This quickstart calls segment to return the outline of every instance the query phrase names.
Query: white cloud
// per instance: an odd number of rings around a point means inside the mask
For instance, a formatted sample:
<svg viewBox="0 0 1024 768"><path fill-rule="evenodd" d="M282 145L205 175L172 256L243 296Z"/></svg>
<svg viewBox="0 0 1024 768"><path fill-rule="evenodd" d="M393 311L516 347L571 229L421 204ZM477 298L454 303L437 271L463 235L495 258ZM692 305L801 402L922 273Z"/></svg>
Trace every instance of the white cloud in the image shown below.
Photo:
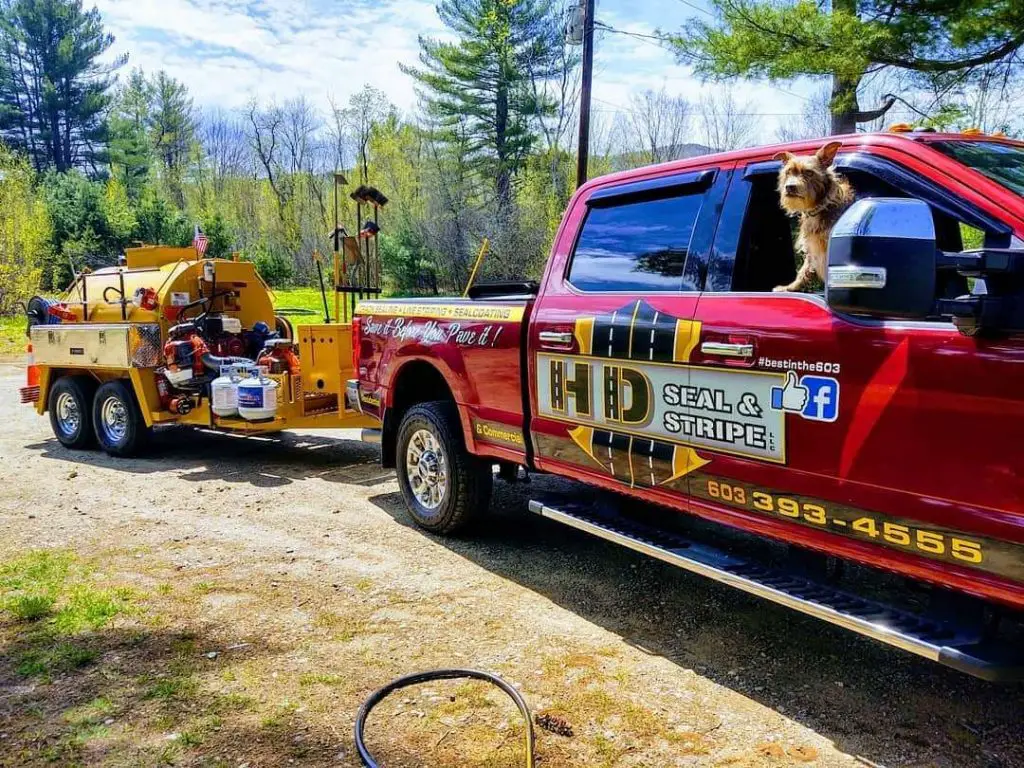
<svg viewBox="0 0 1024 768"><path fill-rule="evenodd" d="M399 108L412 109L415 99L412 80L400 72L398 62L413 63L418 59L418 34L436 35L443 32L432 3L427 0L387 0L371 5L349 1L325 4L287 0L98 0L97 4L110 31L117 37L113 54L129 53L129 64L150 71L162 69L187 84L198 105L230 108L242 105L252 97L284 99L302 94L324 104L330 93L343 101L367 82L383 90Z"/></svg>
<svg viewBox="0 0 1024 768"><path fill-rule="evenodd" d="M281 100L302 94L325 106L329 95L343 102L366 82L379 88L401 109L412 112L416 104L414 82L400 71L399 64L416 64L419 52L418 35L448 37L431 0L95 0L107 26L117 39L112 54L130 53L129 66L152 71L164 69L188 86L199 107L236 108L254 97ZM696 10L678 0L603 0L598 5L598 20L628 34L600 32L595 58L594 108L605 113L627 105L631 94L647 88L661 89L694 100L711 85L704 85L654 41L638 36L680 28ZM748 83L737 86L736 96L764 114L765 137L770 137L781 118L775 113L799 113L803 100L764 84ZM806 97L811 88L795 85L791 89Z"/></svg>

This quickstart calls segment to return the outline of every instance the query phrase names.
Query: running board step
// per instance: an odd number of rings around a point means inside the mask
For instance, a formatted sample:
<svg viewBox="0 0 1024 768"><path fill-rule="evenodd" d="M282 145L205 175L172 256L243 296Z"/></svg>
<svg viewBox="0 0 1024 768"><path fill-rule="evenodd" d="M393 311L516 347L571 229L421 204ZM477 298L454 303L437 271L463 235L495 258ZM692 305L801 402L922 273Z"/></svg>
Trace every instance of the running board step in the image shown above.
<svg viewBox="0 0 1024 768"><path fill-rule="evenodd" d="M643 524L612 511L576 503L534 500L529 503L529 511L700 575L921 656L985 680L1004 682L1024 680L1024 658L1021 651L983 641L980 629L960 626L876 602L810 579L803 575L762 565L668 531Z"/></svg>

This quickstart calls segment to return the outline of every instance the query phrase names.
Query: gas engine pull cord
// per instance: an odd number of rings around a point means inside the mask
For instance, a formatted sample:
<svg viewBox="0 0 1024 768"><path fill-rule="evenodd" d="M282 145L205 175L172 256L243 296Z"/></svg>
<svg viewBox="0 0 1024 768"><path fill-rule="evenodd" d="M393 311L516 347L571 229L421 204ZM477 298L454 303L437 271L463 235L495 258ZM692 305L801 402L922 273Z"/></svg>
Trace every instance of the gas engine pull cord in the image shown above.
<svg viewBox="0 0 1024 768"><path fill-rule="evenodd" d="M363 733L366 721L371 711L386 697L400 689L434 680L461 679L465 678L481 680L495 685L507 694L517 706L526 724L525 750L526 768L535 768L534 751L534 734L531 714L525 701L518 691L508 683L495 675L483 671L467 669L441 669L417 673L396 679L371 694L359 709L355 723L355 744L365 768L379 768L379 765L365 746Z"/></svg>

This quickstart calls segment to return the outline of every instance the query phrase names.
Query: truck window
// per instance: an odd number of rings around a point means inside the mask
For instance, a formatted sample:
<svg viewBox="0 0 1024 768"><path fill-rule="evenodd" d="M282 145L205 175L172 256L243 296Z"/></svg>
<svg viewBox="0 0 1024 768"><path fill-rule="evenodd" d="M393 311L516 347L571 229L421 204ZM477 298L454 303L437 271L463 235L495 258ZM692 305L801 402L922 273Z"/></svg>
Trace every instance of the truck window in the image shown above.
<svg viewBox="0 0 1024 768"><path fill-rule="evenodd" d="M787 216L780 207L775 174L758 174L744 180L750 185L749 198L735 251L736 255L731 290L737 292L771 292L774 286L791 282L804 257L795 248L798 231L798 220ZM932 211L935 222L937 246L940 250L955 251L997 244L989 242L985 232L955 218L932 205ZM852 185L857 198L872 197L907 197L907 193L885 180L863 170L844 170L843 174ZM939 287L940 295L950 298L970 291L967 279L949 274ZM820 280L815 279L811 290L820 293L824 290Z"/></svg>
<svg viewBox="0 0 1024 768"><path fill-rule="evenodd" d="M637 201L629 200L590 208L582 226L569 269L568 280L576 288L586 291L625 291L630 292L679 291L693 229L704 201L704 192L695 193Z"/></svg>

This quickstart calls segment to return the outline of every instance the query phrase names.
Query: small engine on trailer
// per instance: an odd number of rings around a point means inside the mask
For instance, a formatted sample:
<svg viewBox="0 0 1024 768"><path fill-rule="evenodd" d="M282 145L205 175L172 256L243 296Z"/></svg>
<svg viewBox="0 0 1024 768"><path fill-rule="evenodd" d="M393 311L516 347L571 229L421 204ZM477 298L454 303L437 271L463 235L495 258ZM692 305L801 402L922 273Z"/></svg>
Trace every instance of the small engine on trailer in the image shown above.
<svg viewBox="0 0 1024 768"><path fill-rule="evenodd" d="M158 385L162 403L171 412L183 415L191 411L201 396L211 397L210 384L221 375L222 370L230 367L256 369L254 358L241 356L258 343L260 349L272 335L265 323L256 323L264 327L243 335L240 320L229 316L209 315L174 325L168 331L168 337L163 349L164 367L157 371L157 375L165 380L167 386Z"/></svg>

